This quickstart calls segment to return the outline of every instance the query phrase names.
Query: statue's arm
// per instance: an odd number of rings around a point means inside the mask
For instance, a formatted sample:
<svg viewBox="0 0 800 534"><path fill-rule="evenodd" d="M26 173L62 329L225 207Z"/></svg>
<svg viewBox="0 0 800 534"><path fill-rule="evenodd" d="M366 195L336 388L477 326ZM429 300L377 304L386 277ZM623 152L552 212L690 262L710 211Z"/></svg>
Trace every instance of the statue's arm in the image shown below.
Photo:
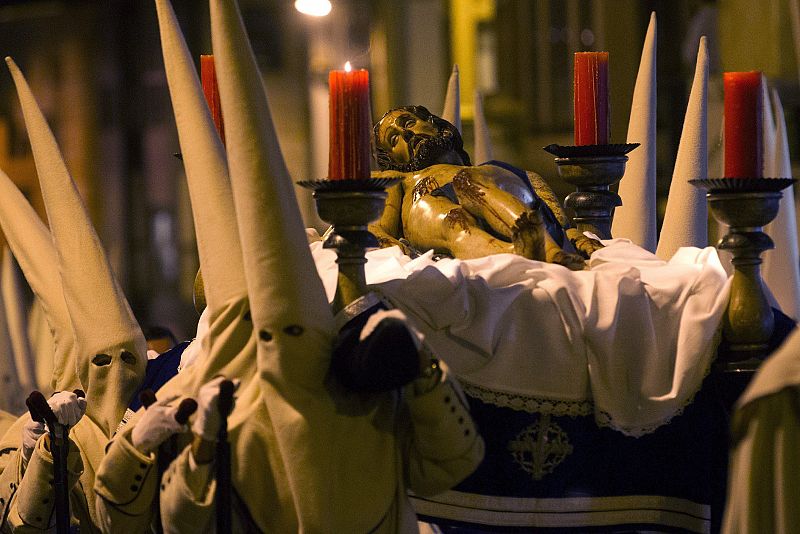
<svg viewBox="0 0 800 534"><path fill-rule="evenodd" d="M550 208L560 225L564 228L567 237L579 253L586 258L589 258L593 252L602 248L602 243L586 236L579 230L575 227L566 215L554 192L547 182L539 174L529 171L525 171L536 193Z"/></svg>
<svg viewBox="0 0 800 534"><path fill-rule="evenodd" d="M559 224L564 228L571 228L572 224L566 215L560 202L555 193L546 181L537 173L530 171L525 171L537 196L548 206L555 216Z"/></svg>
<svg viewBox="0 0 800 534"><path fill-rule="evenodd" d="M379 220L369 225L369 231L378 238L381 247L384 248L397 245L404 249L403 245L398 241L403 237L402 224L402 207L403 195L402 182L387 189L387 196L385 206L382 214ZM389 177L389 176L382 176L387 173L374 173L372 178ZM396 176L395 172L391 176Z"/></svg>

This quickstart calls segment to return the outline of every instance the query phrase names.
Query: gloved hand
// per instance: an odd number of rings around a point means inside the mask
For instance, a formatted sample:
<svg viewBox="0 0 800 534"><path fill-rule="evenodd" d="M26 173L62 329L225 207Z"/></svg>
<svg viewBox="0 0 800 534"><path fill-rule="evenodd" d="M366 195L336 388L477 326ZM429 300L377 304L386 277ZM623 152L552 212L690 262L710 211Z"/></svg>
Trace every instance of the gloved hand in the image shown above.
<svg viewBox="0 0 800 534"><path fill-rule="evenodd" d="M175 416L178 411L178 406L167 406L165 401L158 401L148 407L131 432L131 442L136 449L145 454L149 454L153 452L172 435L188 431L187 425L177 422Z"/></svg>
<svg viewBox="0 0 800 534"><path fill-rule="evenodd" d="M221 423L221 415L218 408L218 401L220 390L220 385L226 378L222 376L218 376L203 385L199 390L197 396L198 408L192 426L192 431L206 441L213 442L217 440L217 436ZM239 378L232 380L234 387L234 392L238 389L240 382Z"/></svg>
<svg viewBox="0 0 800 534"><path fill-rule="evenodd" d="M22 431L22 452L24 463L26 466L31 457L34 449L39 438L47 431L44 423L40 423L30 419L24 424Z"/></svg>
<svg viewBox="0 0 800 534"><path fill-rule="evenodd" d="M72 427L81 419L86 410L86 399L82 397L78 397L75 393L67 391L61 391L52 395L47 402L60 424Z"/></svg>

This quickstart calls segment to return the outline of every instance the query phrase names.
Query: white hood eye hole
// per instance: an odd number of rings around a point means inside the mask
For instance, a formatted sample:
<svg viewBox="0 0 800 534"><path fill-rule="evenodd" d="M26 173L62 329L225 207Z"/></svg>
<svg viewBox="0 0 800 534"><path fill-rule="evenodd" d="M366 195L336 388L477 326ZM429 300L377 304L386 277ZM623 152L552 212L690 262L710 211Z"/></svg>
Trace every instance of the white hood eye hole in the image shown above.
<svg viewBox="0 0 800 534"><path fill-rule="evenodd" d="M102 354L96 354L92 359L92 364L99 366L105 366L110 364L112 359L110 355L100 353Z"/></svg>
<svg viewBox="0 0 800 534"><path fill-rule="evenodd" d="M124 349L121 353L121 357L123 361L124 362L131 365L135 365L137 363L137 359L134 354Z"/></svg>

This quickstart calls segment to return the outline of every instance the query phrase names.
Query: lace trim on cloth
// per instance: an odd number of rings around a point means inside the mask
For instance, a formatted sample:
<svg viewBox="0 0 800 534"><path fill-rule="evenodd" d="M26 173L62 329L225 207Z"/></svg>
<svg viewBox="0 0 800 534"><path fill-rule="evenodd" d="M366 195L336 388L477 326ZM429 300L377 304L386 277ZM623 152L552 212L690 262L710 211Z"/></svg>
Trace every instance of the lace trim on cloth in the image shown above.
<svg viewBox="0 0 800 534"><path fill-rule="evenodd" d="M497 406L525 412L575 417L593 414L593 403L589 400L568 401L500 391L491 389L459 379L462 388L466 394L483 402Z"/></svg>
<svg viewBox="0 0 800 534"><path fill-rule="evenodd" d="M598 409L595 415L595 420L598 426L603 427L607 427L620 432L630 437L638 438L651 433L655 431L659 428L670 423L676 417L682 415L686 407L692 404L699 390L698 388L685 400L681 406L670 415L655 423L649 425L637 427L625 427L615 423L613 416L606 412ZM712 370L713 363L716 359L716 354L713 358L709 358L700 381L701 387ZM722 332L721 325L715 333L712 343L713 351L717 351L721 340Z"/></svg>
<svg viewBox="0 0 800 534"><path fill-rule="evenodd" d="M586 416L593 413L596 424L600 427L607 427L630 437L638 438L651 433L663 426L668 424L676 417L682 415L686 407L693 403L699 389L688 396L681 406L669 415L654 423L648 425L631 427L622 425L616 422L613 416L604 410L596 409L592 400L571 401L498 391L475 384L459 378L463 391L468 395L485 403L529 413L534 413L573 417ZM715 358L710 358L705 368L700 383L702 384L711 372L713 362ZM712 344L715 351L718 346L721 336L721 329L717 329Z"/></svg>

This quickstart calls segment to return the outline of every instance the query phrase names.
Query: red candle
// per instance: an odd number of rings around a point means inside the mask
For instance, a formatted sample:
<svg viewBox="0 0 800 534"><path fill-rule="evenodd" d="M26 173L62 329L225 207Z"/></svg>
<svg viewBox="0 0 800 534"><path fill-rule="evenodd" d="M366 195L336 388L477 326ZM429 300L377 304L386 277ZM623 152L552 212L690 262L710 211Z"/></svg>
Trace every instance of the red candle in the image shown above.
<svg viewBox="0 0 800 534"><path fill-rule="evenodd" d="M763 177L762 128L762 74L758 70L750 72L727 72L723 73L724 87L724 157L725 177Z"/></svg>
<svg viewBox="0 0 800 534"><path fill-rule="evenodd" d="M610 113L608 68L609 52L576 52L574 56L574 133L575 145L583 145L606 144L610 143Z"/></svg>
<svg viewBox="0 0 800 534"><path fill-rule="evenodd" d="M210 109L214 123L221 138L223 143L225 142L224 127L219 91L215 72L214 59L214 55L201 55L200 59L201 71L201 81L206 101Z"/></svg>
<svg viewBox="0 0 800 534"><path fill-rule="evenodd" d="M330 71L329 76L330 142L328 180L355 179L370 179L370 155L371 121L369 87L369 74L367 70L351 70L349 61L343 71Z"/></svg>

